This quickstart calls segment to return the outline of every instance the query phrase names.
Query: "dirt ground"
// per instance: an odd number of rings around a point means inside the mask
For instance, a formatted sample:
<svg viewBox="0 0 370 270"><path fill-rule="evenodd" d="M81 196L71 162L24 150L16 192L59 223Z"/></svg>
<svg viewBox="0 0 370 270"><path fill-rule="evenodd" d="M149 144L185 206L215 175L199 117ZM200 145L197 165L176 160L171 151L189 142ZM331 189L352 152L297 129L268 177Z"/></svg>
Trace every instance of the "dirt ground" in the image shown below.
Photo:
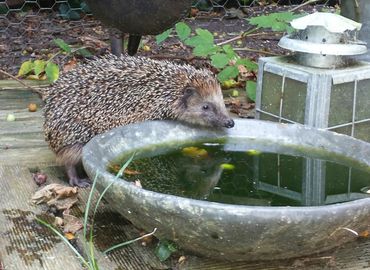
<svg viewBox="0 0 370 270"><path fill-rule="evenodd" d="M52 40L59 38L72 46L78 47L82 46L87 48L92 54L97 56L107 53L110 49L110 29L104 26L90 15L81 15L81 19L76 21L62 19L55 13L49 11L29 10L25 12L13 12L7 15L8 22L0 19L0 69L16 76L23 61L41 59L47 60L60 50ZM215 34L215 43L227 41L253 28L246 19L263 14L290 10L292 6L267 5L241 9L231 9L227 11L203 12L192 8L192 17L184 19L193 29L200 28L207 29ZM217 73L216 69L211 66L209 60L203 57L194 57L191 52L191 48L184 45L178 38L174 37L168 39L159 45L157 45L153 36L145 36L142 41L142 45L147 45L146 50L141 47L137 55L160 59L168 59L172 61L191 64L197 67L206 67ZM287 52L276 46L283 33L261 30L255 35L230 43L241 56L257 61L259 57L286 54ZM231 111L240 117L252 117L251 111L254 105L253 103L248 103L245 97L244 91L240 91L242 95L238 98L230 98L226 91L226 103ZM71 55L60 54L52 59L62 67L61 72L67 71L79 62L84 61L83 57L75 54ZM329 8L317 5L306 5L296 11L310 13ZM8 76L0 74L0 79L4 79ZM238 85L243 90L244 84ZM9 25L9 21L17 24Z"/></svg>

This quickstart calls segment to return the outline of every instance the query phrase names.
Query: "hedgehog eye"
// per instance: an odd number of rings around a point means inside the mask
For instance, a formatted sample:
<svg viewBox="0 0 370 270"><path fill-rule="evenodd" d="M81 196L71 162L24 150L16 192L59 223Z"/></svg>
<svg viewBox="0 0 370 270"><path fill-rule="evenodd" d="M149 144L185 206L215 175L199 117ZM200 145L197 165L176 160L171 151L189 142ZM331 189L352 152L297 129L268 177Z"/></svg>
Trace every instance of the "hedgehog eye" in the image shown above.
<svg viewBox="0 0 370 270"><path fill-rule="evenodd" d="M187 87L186 89L185 87L184 94L186 95L190 95L194 93L195 91L195 89L191 87Z"/></svg>
<svg viewBox="0 0 370 270"><path fill-rule="evenodd" d="M204 110L208 110L209 109L209 105L203 105L202 108Z"/></svg>

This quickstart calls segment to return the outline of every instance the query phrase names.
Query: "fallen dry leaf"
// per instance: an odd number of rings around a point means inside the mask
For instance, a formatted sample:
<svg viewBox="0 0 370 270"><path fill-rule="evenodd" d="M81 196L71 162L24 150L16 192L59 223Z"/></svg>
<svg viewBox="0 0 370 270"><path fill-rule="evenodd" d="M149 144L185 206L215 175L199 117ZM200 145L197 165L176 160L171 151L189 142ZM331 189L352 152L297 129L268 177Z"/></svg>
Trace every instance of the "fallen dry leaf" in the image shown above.
<svg viewBox="0 0 370 270"><path fill-rule="evenodd" d="M64 226L64 230L63 228L64 233L70 233L74 234L78 231L83 228L83 224L81 220L78 218L74 216L69 213L69 209L68 209L63 212Z"/></svg>
<svg viewBox="0 0 370 270"><path fill-rule="evenodd" d="M77 60L74 58L72 59L65 64L63 68L63 71L66 72L71 70L74 69L77 64Z"/></svg>
<svg viewBox="0 0 370 270"><path fill-rule="evenodd" d="M75 235L73 233L67 232L69 233L65 233L64 236L65 236L67 240L71 240L75 239Z"/></svg>
<svg viewBox="0 0 370 270"><path fill-rule="evenodd" d="M61 227L63 226L64 222L62 218L60 217L55 217L54 224L54 226Z"/></svg>
<svg viewBox="0 0 370 270"><path fill-rule="evenodd" d="M66 209L71 207L78 201L77 196L78 189L75 187L66 186L53 183L55 184L50 184L37 191L32 197L32 202L36 204L46 203L50 206L56 206L59 210Z"/></svg>
<svg viewBox="0 0 370 270"><path fill-rule="evenodd" d="M134 170L128 169L128 168L124 170L124 174L131 175L136 175L141 174L141 172Z"/></svg>

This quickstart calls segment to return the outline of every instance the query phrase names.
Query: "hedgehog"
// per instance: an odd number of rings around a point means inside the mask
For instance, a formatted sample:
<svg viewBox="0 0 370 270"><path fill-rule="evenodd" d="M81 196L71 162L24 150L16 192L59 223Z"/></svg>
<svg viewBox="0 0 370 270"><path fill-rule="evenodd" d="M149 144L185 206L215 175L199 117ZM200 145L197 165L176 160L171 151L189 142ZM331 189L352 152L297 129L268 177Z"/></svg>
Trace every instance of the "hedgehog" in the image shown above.
<svg viewBox="0 0 370 270"><path fill-rule="evenodd" d="M86 187L90 184L88 179L79 176L76 169L81 160L82 148L93 137L116 127L148 120L159 120L168 119L201 126L230 128L234 127L234 121L228 115L218 81L210 71L205 69L198 69L186 64L182 65L166 61L154 60L142 57L122 55L118 57L110 54L89 61L68 72L45 91L44 122L45 139L56 154L57 163L65 166L69 181L72 186Z"/></svg>

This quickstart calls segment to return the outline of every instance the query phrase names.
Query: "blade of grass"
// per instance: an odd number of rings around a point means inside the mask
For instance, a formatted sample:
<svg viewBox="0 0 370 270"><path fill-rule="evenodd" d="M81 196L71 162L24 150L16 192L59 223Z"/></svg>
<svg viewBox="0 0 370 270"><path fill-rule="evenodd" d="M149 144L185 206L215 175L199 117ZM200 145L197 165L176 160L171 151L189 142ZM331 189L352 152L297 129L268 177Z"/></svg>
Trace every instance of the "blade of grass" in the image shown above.
<svg viewBox="0 0 370 270"><path fill-rule="evenodd" d="M85 266L89 269L90 269L90 265L89 264L82 256L72 244L57 230L52 226L46 222L36 217L35 220L48 228L61 238L67 245L76 255Z"/></svg>
<svg viewBox="0 0 370 270"><path fill-rule="evenodd" d="M87 225L89 212L91 204L93 194L94 194L96 184L99 173L99 171L97 171L97 173L94 179L88 199L86 205L86 207L84 215L84 220L83 233L84 239L86 239Z"/></svg>
<svg viewBox="0 0 370 270"><path fill-rule="evenodd" d="M94 212L93 215L93 221L96 214L97 210L97 209L103 197L107 191L119 177L123 175L125 169L126 169L133 159L136 153L133 153L131 157L127 160L116 175L114 179L104 190L101 194L95 206Z"/></svg>
<svg viewBox="0 0 370 270"><path fill-rule="evenodd" d="M155 229L150 233L144 235L134 239L121 243L113 246L104 251L103 253L106 254L109 252L114 250L115 249L128 245L144 238L152 235L157 231L157 228L153 228Z"/></svg>

